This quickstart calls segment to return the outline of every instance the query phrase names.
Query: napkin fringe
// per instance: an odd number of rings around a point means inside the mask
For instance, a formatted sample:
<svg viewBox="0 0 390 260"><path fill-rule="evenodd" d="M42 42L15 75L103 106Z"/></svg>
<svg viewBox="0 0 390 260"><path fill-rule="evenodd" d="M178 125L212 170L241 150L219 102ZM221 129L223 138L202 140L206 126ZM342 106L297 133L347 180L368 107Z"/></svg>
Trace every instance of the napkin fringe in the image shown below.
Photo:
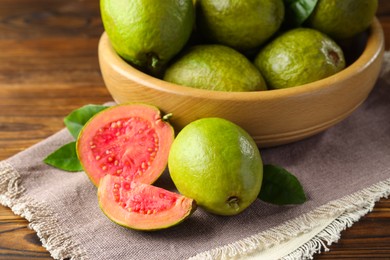
<svg viewBox="0 0 390 260"><path fill-rule="evenodd" d="M363 216L372 210L379 199L390 195L390 178L361 191L355 193L338 200L332 201L308 213L291 220L281 225L233 243L198 254L190 259L192 260L221 259L229 259L247 255L267 249L292 239L311 230L316 227L321 219L332 217L337 218L323 230L307 242L293 252L282 258L284 260L307 259L312 259L314 254L323 251L329 251L328 246L339 240L341 232L355 223Z"/></svg>
<svg viewBox="0 0 390 260"><path fill-rule="evenodd" d="M323 230L309 241L290 254L284 257L283 260L308 259L312 259L314 254L319 253L322 251L329 251L328 245L329 246L340 239L340 235L343 230L350 227L362 217L368 213L371 212L378 200L383 197L388 197L390 194L390 178L388 180L381 182L361 191L334 202L333 206L342 207L345 211Z"/></svg>
<svg viewBox="0 0 390 260"><path fill-rule="evenodd" d="M73 260L80 259L86 259L88 258L85 252L80 245L72 241L65 230L58 224L54 213L42 204L30 198L21 196L26 189L21 184L21 177L19 174L9 163L2 161L0 164L0 204L9 207L14 213L23 217L29 221L29 227L37 232L37 234L41 241L43 246L48 250L53 258L58 259L69 259Z"/></svg>

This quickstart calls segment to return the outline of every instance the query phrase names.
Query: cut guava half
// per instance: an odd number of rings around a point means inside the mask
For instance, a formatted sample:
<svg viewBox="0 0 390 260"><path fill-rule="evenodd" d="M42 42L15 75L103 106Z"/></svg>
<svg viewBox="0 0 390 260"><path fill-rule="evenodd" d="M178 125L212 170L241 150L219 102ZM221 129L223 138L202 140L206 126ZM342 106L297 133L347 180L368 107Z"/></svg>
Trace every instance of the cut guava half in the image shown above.
<svg viewBox="0 0 390 260"><path fill-rule="evenodd" d="M126 180L121 177L107 175L101 179L98 189L98 199L100 207L106 216L115 223L128 228L139 230L157 230L167 228L179 224L191 215L196 208L196 204L194 200L173 192L152 185Z"/></svg>
<svg viewBox="0 0 390 260"><path fill-rule="evenodd" d="M150 105L138 103L132 103L113 106L98 113L89 120L81 131L78 137L76 147L78 157L84 170L94 185L97 186L103 176L107 175L120 176L127 180L151 184L160 176L167 166L167 160L170 148L174 138L174 131L171 125L165 120L161 116L159 109Z"/></svg>

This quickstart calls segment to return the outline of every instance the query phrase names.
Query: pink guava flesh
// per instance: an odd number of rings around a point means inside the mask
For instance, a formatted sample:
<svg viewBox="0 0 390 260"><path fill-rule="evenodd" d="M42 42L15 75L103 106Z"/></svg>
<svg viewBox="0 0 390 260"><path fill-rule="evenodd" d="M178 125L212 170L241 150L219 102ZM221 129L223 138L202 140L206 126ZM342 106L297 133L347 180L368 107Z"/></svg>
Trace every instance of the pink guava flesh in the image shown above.
<svg viewBox="0 0 390 260"><path fill-rule="evenodd" d="M106 175L120 176L127 180L151 184L160 176L166 167L169 150L174 138L174 131L170 124L161 119L160 111L155 107L143 104L128 104L117 106L104 110L96 115L85 125L80 134L77 143L77 152L81 163L85 171L95 185L98 185L101 178Z"/></svg>
<svg viewBox="0 0 390 260"><path fill-rule="evenodd" d="M154 186L147 184L129 181L117 176L107 175L101 179L98 189L98 198L100 207L107 217L117 224L130 228L140 230L156 230L166 228L178 224L191 215L196 208L194 200L173 192Z"/></svg>

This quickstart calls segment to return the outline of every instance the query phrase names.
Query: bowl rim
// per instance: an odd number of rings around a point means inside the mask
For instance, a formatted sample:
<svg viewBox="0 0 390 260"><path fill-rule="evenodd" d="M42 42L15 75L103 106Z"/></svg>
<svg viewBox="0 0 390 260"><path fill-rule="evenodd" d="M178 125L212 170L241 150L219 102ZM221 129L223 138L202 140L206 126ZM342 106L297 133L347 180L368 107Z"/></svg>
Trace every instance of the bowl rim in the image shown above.
<svg viewBox="0 0 390 260"><path fill-rule="evenodd" d="M361 55L351 64L340 72L326 78L313 82L302 85L289 88L262 91L240 92L229 92L200 89L174 84L152 76L145 73L130 65L117 54L113 48L106 32L102 34L99 45L99 50L106 49L107 59L112 62L111 66L119 73L131 80L147 87L155 90L178 95L190 96L194 98L204 98L230 101L245 100L249 101L269 100L280 98L288 98L294 96L307 94L308 92L319 91L329 87L335 82L341 82L364 70L372 64L378 57L384 49L384 38L382 26L376 16L369 28L369 33L366 45Z"/></svg>

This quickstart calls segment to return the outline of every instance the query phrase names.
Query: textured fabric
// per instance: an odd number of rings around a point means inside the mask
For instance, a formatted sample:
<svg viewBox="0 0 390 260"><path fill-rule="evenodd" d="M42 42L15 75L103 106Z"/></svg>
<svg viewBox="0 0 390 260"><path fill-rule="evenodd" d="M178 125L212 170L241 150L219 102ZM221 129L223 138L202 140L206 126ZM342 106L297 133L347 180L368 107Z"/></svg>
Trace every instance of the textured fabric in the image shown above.
<svg viewBox="0 0 390 260"><path fill-rule="evenodd" d="M96 189L90 182L84 172L64 172L45 165L42 161L47 155L73 139L65 129L22 152L0 163L0 203L9 207L16 213L25 217L54 258L89 259L184 259L227 258L254 254L271 247L280 245L288 241L290 245L299 236L319 228L326 221L326 229L312 237L304 244L301 239L290 252L285 252L287 259L299 259L310 256L322 248L326 247L323 241L330 242L337 240L339 233L369 211L380 197L387 197L390 192L390 80L389 64L390 55L386 52L384 65L381 76L372 92L364 104L345 120L320 134L296 143L262 150L261 154L265 163L283 166L299 178L308 197L308 201L302 205L294 206L276 206L257 201L239 216L225 217L208 214L199 208L188 220L175 227L157 232L143 232L126 229L111 222L100 210L97 202ZM174 189L167 172L157 181L156 186Z"/></svg>

